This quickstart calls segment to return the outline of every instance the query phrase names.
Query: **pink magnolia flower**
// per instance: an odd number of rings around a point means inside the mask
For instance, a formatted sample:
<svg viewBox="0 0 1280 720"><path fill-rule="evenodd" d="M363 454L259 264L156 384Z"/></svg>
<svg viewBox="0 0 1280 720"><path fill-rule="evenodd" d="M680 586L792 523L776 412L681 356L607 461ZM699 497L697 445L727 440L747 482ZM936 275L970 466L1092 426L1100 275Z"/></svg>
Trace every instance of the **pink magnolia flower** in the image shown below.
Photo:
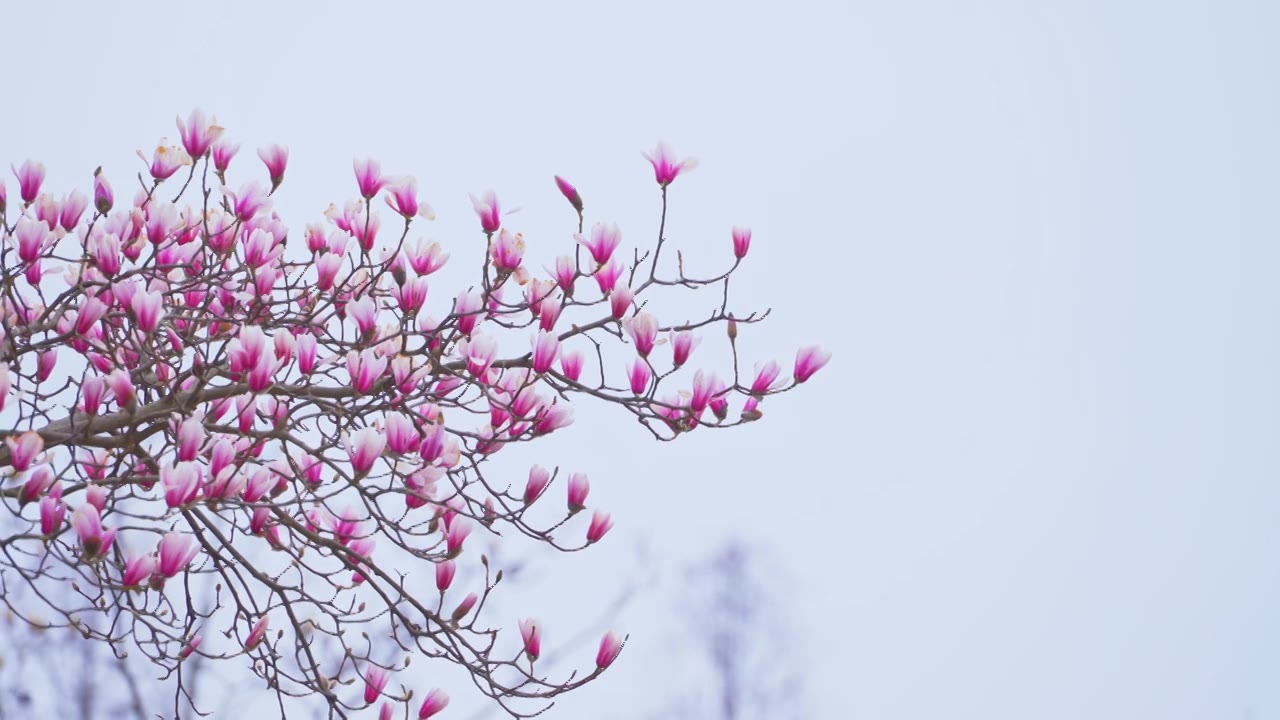
<svg viewBox="0 0 1280 720"><path fill-rule="evenodd" d="M464 541L468 536L472 529L471 523L464 519L458 518L451 523L447 531L446 537L447 553L450 558L455 557L461 553Z"/></svg>
<svg viewBox="0 0 1280 720"><path fill-rule="evenodd" d="M127 588L137 587L149 579L155 570L156 562L154 556L149 554L128 558L121 579L121 585Z"/></svg>
<svg viewBox="0 0 1280 720"><path fill-rule="evenodd" d="M250 232L244 243L244 256L245 264L256 269L261 273L266 267L275 263L283 253L285 248L273 234L261 228L255 228Z"/></svg>
<svg viewBox="0 0 1280 720"><path fill-rule="evenodd" d="M11 165L13 171L19 182L20 195L24 203L30 204L38 197L40 188L44 180L46 171L45 166L41 163L28 159L19 167L15 168Z"/></svg>
<svg viewBox="0 0 1280 720"><path fill-rule="evenodd" d="M519 627L523 642L525 651L531 661L537 660L540 655L542 632L541 624L536 619L524 619L519 622Z"/></svg>
<svg viewBox="0 0 1280 720"><path fill-rule="evenodd" d="M366 683L364 691L364 701L368 704L374 703L384 690L389 677L388 671L384 668L371 664L366 665L364 676Z"/></svg>
<svg viewBox="0 0 1280 720"><path fill-rule="evenodd" d="M107 490L105 486L92 483L85 488L85 502L97 508L100 514L105 511L107 496Z"/></svg>
<svg viewBox="0 0 1280 720"><path fill-rule="evenodd" d="M92 450L82 449L77 455L76 461L83 473L89 478L94 481L105 479L111 456L106 449L98 449Z"/></svg>
<svg viewBox="0 0 1280 720"><path fill-rule="evenodd" d="M153 202L147 206L144 223L147 239L152 245L160 246L177 231L181 218L176 208L172 203L164 202Z"/></svg>
<svg viewBox="0 0 1280 720"><path fill-rule="evenodd" d="M244 642L244 650L250 651L257 647L264 639L269 625L269 615L263 615L252 627L250 632Z"/></svg>
<svg viewBox="0 0 1280 720"><path fill-rule="evenodd" d="M236 396L235 401L238 426L241 433L248 433L253 429L257 414L257 396L251 392ZM265 361L265 356L260 356L260 360Z"/></svg>
<svg viewBox="0 0 1280 720"><path fill-rule="evenodd" d="M514 233L503 227L491 244L491 256L496 268L509 271L519 268L522 260L525 246L521 233Z"/></svg>
<svg viewBox="0 0 1280 720"><path fill-rule="evenodd" d="M78 309L74 326L75 332L79 335L87 335L92 328L105 316L108 310L108 306L96 297L87 297Z"/></svg>
<svg viewBox="0 0 1280 720"><path fill-rule="evenodd" d="M470 196L474 209L480 220L483 233L491 234L497 231L501 225L499 202L494 191L490 190L478 197L474 194Z"/></svg>
<svg viewBox="0 0 1280 720"><path fill-rule="evenodd" d="M725 392L727 388L726 384L718 378L713 377L712 389L711 391L712 395L709 401L709 406L717 418L722 421L727 417L728 407L728 398Z"/></svg>
<svg viewBox="0 0 1280 720"><path fill-rule="evenodd" d="M129 372L123 369L116 369L106 376L105 381L118 407L127 407L133 403L135 390Z"/></svg>
<svg viewBox="0 0 1280 720"><path fill-rule="evenodd" d="M70 232L78 225L82 215L88 204L88 197L76 189L69 194L62 204L59 216L59 223L65 231Z"/></svg>
<svg viewBox="0 0 1280 720"><path fill-rule="evenodd" d="M34 205L35 214L36 218L46 224L49 231L54 231L57 229L60 209L60 204L56 197L50 194L44 193L38 196Z"/></svg>
<svg viewBox="0 0 1280 720"><path fill-rule="evenodd" d="M388 366L388 359L377 354L373 348L360 351L352 350L347 355L347 369L357 392L361 394L369 394Z"/></svg>
<svg viewBox="0 0 1280 720"><path fill-rule="evenodd" d="M54 534L61 529L65 516L65 507L60 498L52 495L48 495L41 499L39 508L40 512L41 533L46 536Z"/></svg>
<svg viewBox="0 0 1280 720"><path fill-rule="evenodd" d="M350 435L346 445L353 469L357 476L362 476L366 474L372 469L375 462L381 455L386 446L386 436L374 427L365 427Z"/></svg>
<svg viewBox="0 0 1280 720"><path fill-rule="evenodd" d="M99 168L94 172L94 206L98 213L105 215L110 212L114 203L113 192L110 184Z"/></svg>
<svg viewBox="0 0 1280 720"><path fill-rule="evenodd" d="M373 198L383 187L386 181L382 178L380 161L367 157L362 159L354 159L353 164L354 171L361 196L367 200Z"/></svg>
<svg viewBox="0 0 1280 720"><path fill-rule="evenodd" d="M258 155L268 170L273 192L282 183L286 170L288 159L288 148L278 144L274 144L258 150ZM234 155L235 150L230 151ZM215 160L216 158L216 147L215 149Z"/></svg>
<svg viewBox="0 0 1280 720"><path fill-rule="evenodd" d="M574 258L569 255L562 255L557 257L555 269L552 274L557 285L559 286L566 297L572 297L574 285L577 274L577 270ZM541 302L542 297L534 298L534 302Z"/></svg>
<svg viewBox="0 0 1280 720"><path fill-rule="evenodd" d="M700 368L694 375L692 392L689 405L694 412L695 416L699 416L707 407L718 385L723 386L714 374L706 374Z"/></svg>
<svg viewBox="0 0 1280 720"><path fill-rule="evenodd" d="M393 452L399 455L407 455L417 450L421 442L421 437L417 426L404 414L397 412L389 412L386 416L386 429L387 447Z"/></svg>
<svg viewBox="0 0 1280 720"><path fill-rule="evenodd" d="M752 234L750 229L745 228L733 227L732 232L733 248L735 257L740 260L747 255L750 245Z"/></svg>
<svg viewBox="0 0 1280 720"><path fill-rule="evenodd" d="M394 714L394 705L389 701L385 701L382 705L379 711L379 720L393 720Z"/></svg>
<svg viewBox="0 0 1280 720"><path fill-rule="evenodd" d="M406 355L397 355L389 366L392 371L392 382L396 383L396 389L404 395L413 392L430 372L430 366L425 364L416 369L413 365L413 358Z"/></svg>
<svg viewBox="0 0 1280 720"><path fill-rule="evenodd" d="M230 162L238 152L240 145L236 143L232 143L224 139L220 139L212 145L212 157L216 172L220 175L224 175L228 168ZM261 157L262 152L260 149L259 153Z"/></svg>
<svg viewBox="0 0 1280 720"><path fill-rule="evenodd" d="M25 216L18 219L14 228L14 235L17 241L18 258L22 263L28 264L36 262L48 248L50 233L45 224Z"/></svg>
<svg viewBox="0 0 1280 720"><path fill-rule="evenodd" d="M405 499L406 505L411 509L424 506L434 497L438 480L446 472L441 468L434 466L426 466L412 473L405 477L405 485L408 492Z"/></svg>
<svg viewBox="0 0 1280 720"><path fill-rule="evenodd" d="M581 374L584 360L583 354L579 351L573 351L560 353L560 360L562 372L566 377L572 381L577 382Z"/></svg>
<svg viewBox="0 0 1280 720"><path fill-rule="evenodd" d="M327 291L332 288L337 275L343 264L344 256L334 253L329 253L320 257L315 264L317 272L317 287L323 291Z"/></svg>
<svg viewBox="0 0 1280 720"><path fill-rule="evenodd" d="M802 383L806 381L814 374L828 363L831 357L831 353L816 346L809 346L799 350L796 357L794 368L794 378L797 383Z"/></svg>
<svg viewBox="0 0 1280 720"><path fill-rule="evenodd" d="M614 632L608 632L602 637L597 654L596 659L597 668L602 670L610 666L619 654L622 648L623 642Z"/></svg>
<svg viewBox="0 0 1280 720"><path fill-rule="evenodd" d="M478 314L483 308L483 302L478 293L466 291L456 296L454 312L458 317L458 331L465 335L470 335L482 317Z"/></svg>
<svg viewBox="0 0 1280 720"><path fill-rule="evenodd" d="M613 525L610 515L599 510L595 510L591 519L587 533L587 543L595 543L602 539Z"/></svg>
<svg viewBox="0 0 1280 720"><path fill-rule="evenodd" d="M642 357L647 357L652 350L656 341L658 326L657 318L646 312L641 312L621 323L623 327L631 338L636 347L637 353Z"/></svg>
<svg viewBox="0 0 1280 720"><path fill-rule="evenodd" d="M609 295L611 313L614 319L622 320L631 308L634 300L634 293L628 285L616 285Z"/></svg>
<svg viewBox="0 0 1280 720"><path fill-rule="evenodd" d="M233 214L241 221L248 221L271 206L271 201L268 190L257 181L253 181L242 186L237 193L224 188L223 192L231 206ZM249 263L256 267L261 266L264 262L259 261Z"/></svg>
<svg viewBox="0 0 1280 720"><path fill-rule="evenodd" d="M51 348L48 350L37 352L37 382L42 383L48 380L56 366L57 356L57 348Z"/></svg>
<svg viewBox="0 0 1280 720"><path fill-rule="evenodd" d="M314 487L321 484L324 467L324 464L320 458L314 455L307 454L297 459L297 464L305 482Z"/></svg>
<svg viewBox="0 0 1280 720"><path fill-rule="evenodd" d="M418 275L425 276L435 272L445 265L450 255L444 252L439 243L434 242L424 245L424 240L419 240L406 247L409 264Z"/></svg>
<svg viewBox="0 0 1280 720"><path fill-rule="evenodd" d="M360 335L367 336L376 328L378 317L378 306L372 297L366 295L348 303L346 307L347 316L355 322Z"/></svg>
<svg viewBox="0 0 1280 720"><path fill-rule="evenodd" d="M541 330L549 332L553 329L563 308L562 299L556 296L548 296L541 301L537 306L537 314L539 318L539 325Z"/></svg>
<svg viewBox="0 0 1280 720"><path fill-rule="evenodd" d="M237 451L234 443L227 437L220 437L212 446L210 452L210 474L217 475L224 469L230 466L236 456Z"/></svg>
<svg viewBox="0 0 1280 720"><path fill-rule="evenodd" d="M191 503L196 499L200 484L201 477L200 466L194 462L180 462L173 466L163 465L159 472L161 484L164 488L166 503L169 508L178 507Z"/></svg>
<svg viewBox="0 0 1280 720"><path fill-rule="evenodd" d="M441 711L449 704L449 697L443 690L437 689L432 689L427 695L419 709L418 716L419 720L427 720Z"/></svg>
<svg viewBox="0 0 1280 720"><path fill-rule="evenodd" d="M324 224L311 222L306 224L304 234L304 238L307 248L313 255L322 252L327 252L329 249L329 244L326 236Z"/></svg>
<svg viewBox="0 0 1280 720"><path fill-rule="evenodd" d="M393 285L391 292L398 305L405 314L409 316L415 315L420 311L426 300L428 292L428 279L422 276L408 279L402 284Z"/></svg>
<svg viewBox="0 0 1280 720"><path fill-rule="evenodd" d="M779 375L781 369L778 363L774 361L770 361L762 366L757 366L757 371L756 376L751 385L751 393L757 395L762 395L770 391L773 384Z"/></svg>
<svg viewBox="0 0 1280 720"><path fill-rule="evenodd" d="M285 361L276 359L273 354L263 353L258 356L257 361L249 370L246 377L247 384L251 393L261 393L272 385L272 379L276 371L283 367ZM264 402L274 400L274 398L265 398ZM252 417L247 421L252 424Z"/></svg>
<svg viewBox="0 0 1280 720"><path fill-rule="evenodd" d="M562 403L543 407L537 414L534 426L534 434L540 435L549 433L572 424L573 416L572 410Z"/></svg>
<svg viewBox="0 0 1280 720"><path fill-rule="evenodd" d="M483 379L496 358L497 348L497 342L492 336L476 334L470 342L464 340L458 344L458 352L465 359L468 371L474 376Z"/></svg>
<svg viewBox="0 0 1280 720"><path fill-rule="evenodd" d="M117 530L104 530L101 524L99 511L95 506L87 504L78 508L72 513L71 522L80 540L82 548L82 556L85 561L91 561L109 552Z"/></svg>
<svg viewBox="0 0 1280 720"><path fill-rule="evenodd" d="M179 659L184 659L197 650L203 639L201 635L195 635L179 650Z"/></svg>
<svg viewBox="0 0 1280 720"><path fill-rule="evenodd" d="M625 268L622 264L618 263L615 259L597 269L593 276L597 283L602 294L610 293L615 287L619 278L623 275Z"/></svg>
<svg viewBox="0 0 1280 720"><path fill-rule="evenodd" d="M263 506L254 509L251 517L250 532L255 535L260 535L270 526L271 512L268 507Z"/></svg>
<svg viewBox="0 0 1280 720"><path fill-rule="evenodd" d="M637 357L633 361L628 373L630 388L633 394L638 395L643 395L648 388L651 378L651 374L648 363L642 358Z"/></svg>
<svg viewBox="0 0 1280 720"><path fill-rule="evenodd" d="M23 274L28 284L32 286L39 286L42 280L44 273L41 260L38 260L27 266ZM83 340L78 341L83 343Z"/></svg>
<svg viewBox="0 0 1280 720"><path fill-rule="evenodd" d="M305 333L296 337L296 345L297 359L299 371L305 374L311 374L314 370L316 366L316 360L318 348L316 337L310 333Z"/></svg>
<svg viewBox="0 0 1280 720"><path fill-rule="evenodd" d="M469 613L478 601L478 597L476 593L472 592L467 595L463 600L455 609L451 615L452 620L455 622L459 621Z"/></svg>
<svg viewBox="0 0 1280 720"><path fill-rule="evenodd" d="M357 557L365 559L371 558L373 552L376 546L376 540L371 537L362 537L351 540L348 546L349 550ZM369 570L367 563L356 561L356 570L353 574L352 581L357 584L365 582L365 575Z"/></svg>
<svg viewBox="0 0 1280 720"><path fill-rule="evenodd" d="M432 423L424 426L423 431L423 439L419 448L420 455L425 463L432 463L439 459L444 451L447 436L447 432L442 424Z"/></svg>
<svg viewBox="0 0 1280 720"><path fill-rule="evenodd" d="M211 473L211 479L204 485L204 495L211 499L230 499L241 495L249 480L243 473L238 473L233 467L224 467L219 473Z"/></svg>
<svg viewBox="0 0 1280 720"><path fill-rule="evenodd" d="M283 361L287 361L291 359L296 349L296 336L291 332L277 332L273 338L274 349L276 358Z"/></svg>
<svg viewBox="0 0 1280 720"><path fill-rule="evenodd" d="M620 243L622 234L616 225L608 225L597 223L591 228L591 237L589 241L580 234L575 235L576 240L587 248L598 266L603 265L609 261L613 253Z"/></svg>
<svg viewBox="0 0 1280 720"><path fill-rule="evenodd" d="M568 483L568 506L570 511L574 513L578 512L585 508L585 502L589 492L589 485L588 476L584 473L574 473L570 475Z"/></svg>
<svg viewBox="0 0 1280 720"><path fill-rule="evenodd" d="M456 565L454 561L450 560L446 560L435 564L435 572L436 584L439 591L443 593L450 587L456 573Z"/></svg>
<svg viewBox="0 0 1280 720"><path fill-rule="evenodd" d="M172 578L185 569L195 557L200 549L195 537L177 532L169 532L164 535L159 544L159 572L166 578Z"/></svg>
<svg viewBox="0 0 1280 720"><path fill-rule="evenodd" d="M664 188L676 179L681 172L692 170L697 164L696 160L690 158L678 162L671 148L665 142L659 142L652 155L648 153L643 154L653 167L657 183Z"/></svg>
<svg viewBox="0 0 1280 720"><path fill-rule="evenodd" d="M163 144L166 140L161 140L162 144L156 148L149 166L149 171L154 180L160 181L169 178L181 167L191 164L192 160L184 150L177 146L167 146ZM146 163L146 157L138 150L138 156Z"/></svg>
<svg viewBox="0 0 1280 720"><path fill-rule="evenodd" d="M685 364L692 350L700 343L700 339L695 337L691 331L672 332L670 338L673 354L673 361L675 366L679 367Z"/></svg>
<svg viewBox="0 0 1280 720"><path fill-rule="evenodd" d="M531 503L540 496L550 481L550 472L541 466L535 465L530 470L526 486L523 497L524 502L527 504Z"/></svg>
<svg viewBox="0 0 1280 720"><path fill-rule="evenodd" d="M222 128L216 125L216 121L207 120L202 110L198 108L193 110L186 122L179 116L176 120L181 140L186 151L192 158L198 159L204 157L210 147L222 134Z"/></svg>
<svg viewBox="0 0 1280 720"><path fill-rule="evenodd" d="M351 225L351 230L363 251L367 253L373 250L381 221L378 213L374 212L365 217L360 217L354 220Z"/></svg>
<svg viewBox="0 0 1280 720"><path fill-rule="evenodd" d="M10 452L9 464L13 467L15 471L21 472L29 469L32 463L44 448L44 439L40 434L34 431L28 431L19 436L6 438L5 442Z"/></svg>
<svg viewBox="0 0 1280 720"><path fill-rule="evenodd" d="M432 219L434 214L430 206L419 202L417 195L417 186L416 179L409 176L390 181L386 186L388 193L385 199L389 207L408 220L416 216L421 216L426 219Z"/></svg>
<svg viewBox="0 0 1280 720"><path fill-rule="evenodd" d="M148 335L154 333L164 315L163 308L163 295L159 292L153 293L142 289L134 295L130 302L130 306L137 321L138 329Z"/></svg>
<svg viewBox="0 0 1280 720"><path fill-rule="evenodd" d="M52 486L56 479L51 468L47 465L42 465L33 470L25 483L19 496L19 504L24 505L35 500L40 497Z"/></svg>
<svg viewBox="0 0 1280 720"><path fill-rule="evenodd" d="M580 195L575 187L563 178L557 175L554 179L560 191L580 215L583 211L583 202Z"/></svg>
<svg viewBox="0 0 1280 720"><path fill-rule="evenodd" d="M539 333L535 341L532 359L532 367L535 373L544 374L549 370L555 361L559 350L559 339L555 334L543 331Z"/></svg>

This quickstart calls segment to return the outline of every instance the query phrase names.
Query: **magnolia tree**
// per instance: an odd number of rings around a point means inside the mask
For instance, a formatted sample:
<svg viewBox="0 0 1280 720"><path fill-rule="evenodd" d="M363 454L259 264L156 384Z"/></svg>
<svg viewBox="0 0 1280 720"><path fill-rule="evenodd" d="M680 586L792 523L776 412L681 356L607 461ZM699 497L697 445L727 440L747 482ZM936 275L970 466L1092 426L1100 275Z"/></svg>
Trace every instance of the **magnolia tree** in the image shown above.
<svg viewBox="0 0 1280 720"><path fill-rule="evenodd" d="M173 687L172 716L199 707L183 677L191 657L244 663L275 692L283 715L289 697L306 697L335 716L432 717L450 702L411 661L416 654L462 668L478 690L517 718L542 712L556 696L594 679L616 660L624 639L610 632L579 669L553 676L539 667L543 626L532 617L507 628L484 612L502 574L472 547L477 533L522 536L560 551L581 551L607 536L611 515L590 505L586 474L536 465L516 479L490 470L493 454L569 427L574 402L597 402L630 413L659 440L758 420L762 399L807 381L829 358L819 348L800 349L789 378L773 360L746 372L738 364L737 329L768 314L733 315L728 283L750 248L750 231L734 229L725 240L724 271L704 278L688 275L664 238L670 187L691 166L661 144L651 155L662 219L651 247L624 252L616 225L586 222L582 196L563 178L554 179L577 218L551 268L527 267L523 235L507 227L493 192L472 198L486 250L468 289L428 288L450 254L415 233L432 214L410 177L384 177L376 160L355 161L356 198L290 237L271 199L286 177L288 152L278 145L259 150L266 179L232 183L232 170L258 176L219 127L198 111L177 122L181 142L145 156L132 202L119 202L101 169L93 175L92 194L48 192L39 162L16 166L17 198L1 189L0 418L4 418L0 603L36 627L67 627L123 656L144 656ZM695 322L666 323L647 310L652 295L713 289L719 306ZM702 332L729 344L724 366L685 372Z"/></svg>

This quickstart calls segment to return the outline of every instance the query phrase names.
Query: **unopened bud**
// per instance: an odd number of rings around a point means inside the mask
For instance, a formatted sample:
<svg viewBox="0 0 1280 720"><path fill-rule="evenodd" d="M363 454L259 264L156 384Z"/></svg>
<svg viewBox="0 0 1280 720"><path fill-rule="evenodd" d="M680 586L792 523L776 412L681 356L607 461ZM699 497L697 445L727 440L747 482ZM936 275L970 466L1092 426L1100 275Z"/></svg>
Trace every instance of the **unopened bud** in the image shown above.
<svg viewBox="0 0 1280 720"><path fill-rule="evenodd" d="M737 336L737 324L734 319L730 318L727 324L727 332L728 336L731 341L736 340Z"/></svg>

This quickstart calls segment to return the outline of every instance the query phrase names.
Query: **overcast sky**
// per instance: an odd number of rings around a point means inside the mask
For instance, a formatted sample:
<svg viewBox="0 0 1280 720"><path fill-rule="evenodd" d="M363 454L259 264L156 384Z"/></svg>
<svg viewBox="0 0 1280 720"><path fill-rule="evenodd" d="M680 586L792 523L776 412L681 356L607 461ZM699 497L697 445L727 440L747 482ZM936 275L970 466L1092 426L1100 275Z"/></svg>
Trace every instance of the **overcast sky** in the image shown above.
<svg viewBox="0 0 1280 720"><path fill-rule="evenodd" d="M583 191L590 218L618 222L627 247L649 242L657 228L657 191L641 152L664 138L701 165L673 185L670 234L691 267L717 268L728 257L732 224L751 226L755 240L733 294L742 310L773 307L772 319L741 334L746 360L790 360L797 346L821 342L834 360L801 391L765 402L763 422L729 433L700 432L660 447L621 413L584 405L574 428L502 462L561 464L591 473L595 502L612 510L618 527L595 551L539 565L550 574L504 601L513 617L546 617L546 647L570 635L641 566L654 587L612 623L633 638L615 669L553 709L550 718L632 718L687 690L699 675L671 672L684 621L675 602L687 566L733 536L760 547L790 634L787 665L803 673L812 718L1280 718L1280 244L1280 49L1280 6L1273 2L674 2L401 3L15 3L4 9L5 104L0 111L0 162L45 161L51 190L86 189L99 164L120 190L162 134L176 139L173 117L202 106L244 145L238 163L257 164L253 149L276 141L290 146L290 167L276 205L294 231L352 194L351 158L372 154L389 174L413 173L440 216L431 232L446 246L477 242L468 193L495 188L538 259L566 252L571 217L550 176L563 173Z"/></svg>

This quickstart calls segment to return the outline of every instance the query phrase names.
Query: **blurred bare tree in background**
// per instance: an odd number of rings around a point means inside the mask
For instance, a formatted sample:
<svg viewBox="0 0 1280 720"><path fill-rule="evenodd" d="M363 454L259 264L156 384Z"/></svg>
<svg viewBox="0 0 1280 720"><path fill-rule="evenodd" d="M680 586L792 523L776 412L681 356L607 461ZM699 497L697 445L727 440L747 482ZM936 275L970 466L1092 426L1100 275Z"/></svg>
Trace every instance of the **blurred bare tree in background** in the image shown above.
<svg viewBox="0 0 1280 720"><path fill-rule="evenodd" d="M790 640L795 636L788 624L786 612L773 588L780 584L761 579L767 571L761 554L740 540L732 540L686 572L686 579L677 601L689 627L684 635L690 642L684 652L696 655L694 662L706 670L693 675L695 687L667 687L663 705L646 718L685 718L701 720L800 720L807 717L802 659Z"/></svg>

